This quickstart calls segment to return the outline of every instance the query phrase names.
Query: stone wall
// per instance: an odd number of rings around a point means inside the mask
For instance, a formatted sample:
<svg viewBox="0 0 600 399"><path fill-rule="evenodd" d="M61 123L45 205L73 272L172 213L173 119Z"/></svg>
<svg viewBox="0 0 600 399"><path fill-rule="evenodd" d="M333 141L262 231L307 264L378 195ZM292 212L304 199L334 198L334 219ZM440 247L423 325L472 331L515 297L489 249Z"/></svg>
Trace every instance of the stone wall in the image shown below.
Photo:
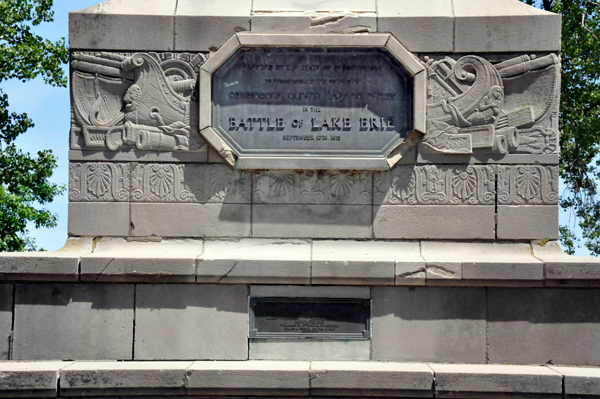
<svg viewBox="0 0 600 399"><path fill-rule="evenodd" d="M97 236L227 238L255 237L395 239L448 239L519 240L558 239L558 111L560 84L560 17L508 0L473 10L468 1L433 1L411 5L407 1L381 2L362 0L345 5L329 2L300 6L292 2L275 3L238 0L237 6L197 5L191 1L145 3L148 14L132 13L137 3L112 1L70 14L73 123L70 135L69 236ZM225 54L251 39L270 46L282 42L281 35L296 34L311 47L334 40L329 37L372 37L373 44L388 40L382 33L391 33L427 77L425 85L414 90L426 92L426 134L409 135L387 161L396 165L390 171L322 170L243 170L230 168L236 157L214 144L201 109L210 109L211 92L199 85L205 62L218 63ZM150 37L124 33L160 24ZM352 165L351 157L341 164Z"/></svg>
<svg viewBox="0 0 600 399"><path fill-rule="evenodd" d="M3 359L24 360L365 360L396 362L423 362L587 365L600 366L600 356L593 349L600 338L600 322L596 311L600 305L600 291L596 288L406 287L322 287L330 295L346 295L372 298L372 340L353 340L248 338L248 294L260 294L261 286L238 285L140 284L101 284L95 283L55 284L19 284L0 284L0 328L3 337L0 349ZM290 294L302 289L284 285L283 291Z"/></svg>

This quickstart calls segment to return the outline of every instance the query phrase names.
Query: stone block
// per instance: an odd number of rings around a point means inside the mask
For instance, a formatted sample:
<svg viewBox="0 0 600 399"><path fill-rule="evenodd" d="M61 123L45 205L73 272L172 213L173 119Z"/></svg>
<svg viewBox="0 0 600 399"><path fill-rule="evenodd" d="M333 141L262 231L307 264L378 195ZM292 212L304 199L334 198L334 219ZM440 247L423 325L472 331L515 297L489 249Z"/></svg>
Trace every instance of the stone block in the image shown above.
<svg viewBox="0 0 600 399"><path fill-rule="evenodd" d="M2 383L0 385L0 397L57 397L59 373L61 369L71 364L71 362L4 362L0 364L0 378Z"/></svg>
<svg viewBox="0 0 600 399"><path fill-rule="evenodd" d="M251 0L234 0L225 4L218 1L204 1L200 2L193 0L179 0L175 17L175 50L180 51L213 51L219 48L237 32L250 30Z"/></svg>
<svg viewBox="0 0 600 399"><path fill-rule="evenodd" d="M273 360L306 361L328 360L337 361L366 361L370 360L370 354L371 340L337 340L319 339L285 339L277 338L275 339L250 339L249 346L249 356L250 360Z"/></svg>
<svg viewBox="0 0 600 399"><path fill-rule="evenodd" d="M69 202L127 202L130 200L131 182L130 164L126 163L106 162L86 162L82 163L74 162L69 162ZM72 93L82 92L86 90L85 86L78 80L73 83ZM79 79L75 75L74 78Z"/></svg>
<svg viewBox="0 0 600 399"><path fill-rule="evenodd" d="M255 297L289 297L328 298L371 298L370 287L360 286L302 286L282 285L278 286L270 285L252 285L250 288L250 296Z"/></svg>
<svg viewBox="0 0 600 399"><path fill-rule="evenodd" d="M237 34L237 36L241 45L258 47L270 45L271 46L288 46L311 47L335 46L352 47L385 47L390 38L390 34L384 34L374 33L366 35L362 35L358 34L354 35L322 34L308 36L304 34L265 34L261 35L242 33ZM356 170L357 162L362 162L362 159L352 158L343 158L333 161L327 160L311 160L310 164L304 163L302 157L290 157L280 160L276 159L273 164L282 165L273 169L308 169L296 167L302 165L309 165L314 169L317 164L320 169ZM366 160L362 165L372 166L366 169L372 169L373 166L380 166L387 163L385 161L381 162ZM260 165L260 160L255 163L249 162L244 164L244 169L262 169L249 167L255 165ZM253 159L249 157L245 161Z"/></svg>
<svg viewBox="0 0 600 399"><path fill-rule="evenodd" d="M244 283L272 283L310 284L310 266L311 246L307 241L296 240L243 239L238 241L206 241L204 253L199 259L197 270L197 282Z"/></svg>
<svg viewBox="0 0 600 399"><path fill-rule="evenodd" d="M293 0L253 0L253 12L294 11L312 11L331 12L342 11L365 12L373 12L377 11L376 0L327 0L329 1L315 0L295 1Z"/></svg>
<svg viewBox="0 0 600 399"><path fill-rule="evenodd" d="M88 281L169 282L196 282L196 259L202 252L204 248L204 241L184 239L167 239L159 241L141 241L135 242L127 241L123 238L102 238L96 242L94 253L81 257L81 281Z"/></svg>
<svg viewBox="0 0 600 399"><path fill-rule="evenodd" d="M497 210L498 214L497 239L508 239L515 240L520 239L524 240L537 239L547 239L554 240L558 239L558 206L547 205L533 206L506 206L500 205Z"/></svg>
<svg viewBox="0 0 600 399"><path fill-rule="evenodd" d="M518 164L522 165L527 163L546 165L557 165L559 162L558 154L491 154L483 152L478 152L471 155L447 154L431 154L421 152L421 145L418 149L417 160L417 164L479 164L483 163L490 164Z"/></svg>
<svg viewBox="0 0 600 399"><path fill-rule="evenodd" d="M298 172L290 170L269 170L255 173L253 177L253 204L321 204L328 205L332 204L349 205L372 205L372 173L368 171L323 171L309 170ZM280 181L282 184L273 184Z"/></svg>
<svg viewBox="0 0 600 399"><path fill-rule="evenodd" d="M186 369L191 366L192 362L77 362L61 370L60 396L85 396L96 395L100 396L123 395L183 395L185 391L185 383Z"/></svg>
<svg viewBox="0 0 600 399"><path fill-rule="evenodd" d="M132 170L132 202L173 203L216 203L249 204L251 199L251 176L248 172L234 170L226 165L210 164L176 164L138 163ZM158 178L161 171L165 177L174 179L174 184L166 185L167 189L160 196L155 194L154 189L150 182Z"/></svg>
<svg viewBox="0 0 600 399"><path fill-rule="evenodd" d="M416 53L431 52L453 52L453 12L451 3L441 0L428 0L415 2L408 0L398 0L394 1L378 2L378 31L392 33L408 50Z"/></svg>
<svg viewBox="0 0 600 399"><path fill-rule="evenodd" d="M219 360L246 360L248 356L247 325L247 286L183 285L175 285L138 285L136 293L136 323L134 355L135 360L189 360L196 359Z"/></svg>
<svg viewBox="0 0 600 399"><path fill-rule="evenodd" d="M359 396L386 396L433 397L433 372L426 364L408 363L347 362L311 362L311 393L325 395L340 395L347 394Z"/></svg>
<svg viewBox="0 0 600 399"><path fill-rule="evenodd" d="M506 242L481 243L442 242L434 241L421 241L421 253L427 264L428 279L445 279L450 278L468 280L543 280L544 276L543 263L532 256L529 244Z"/></svg>
<svg viewBox="0 0 600 399"><path fill-rule="evenodd" d="M250 233L250 222L251 206L247 204L221 204L217 203L203 204L171 204L149 203L131 203L131 222L133 235L138 236L187 237L247 237Z"/></svg>
<svg viewBox="0 0 600 399"><path fill-rule="evenodd" d="M453 5L455 20L454 52L461 53L494 52L501 52L560 51L561 25L561 16L535 8L513 0L490 1L473 3L469 0L455 0Z"/></svg>
<svg viewBox="0 0 600 399"><path fill-rule="evenodd" d="M400 260L405 262L416 261L420 258L418 242L410 243L400 243L377 241L314 241L312 252L312 283L317 284L328 284L339 283L360 285L372 283L378 285L382 284L393 285L395 281L395 261ZM408 253L411 259L407 259L403 256Z"/></svg>
<svg viewBox="0 0 600 399"><path fill-rule="evenodd" d="M486 353L485 289L481 288L416 287L372 287L373 332L372 361L421 361L485 363Z"/></svg>
<svg viewBox="0 0 600 399"><path fill-rule="evenodd" d="M80 261L80 257L92 252L92 237L69 237L64 247L57 251L41 252L27 252L5 253L0 253L0 279L4 280L35 281L78 281L78 269Z"/></svg>
<svg viewBox="0 0 600 399"><path fill-rule="evenodd" d="M558 191L559 181L559 169L557 165L500 165L498 168L498 205L558 205L559 197Z"/></svg>
<svg viewBox="0 0 600 399"><path fill-rule="evenodd" d="M551 369L557 372L563 376L564 394L566 398L575 397L596 397L600 396L600 369L596 368L574 367L567 367L547 366Z"/></svg>
<svg viewBox="0 0 600 399"><path fill-rule="evenodd" d="M600 279L600 259L591 257L577 256L571 256L563 252L558 241L550 241L541 240L532 242L533 253L535 257L544 261L545 267L545 277L549 280L596 280Z"/></svg>
<svg viewBox="0 0 600 399"><path fill-rule="evenodd" d="M558 373L545 367L535 366L493 365L435 364L429 364L435 373L436 391L440 397L473 398L480 398L489 395L499 396L503 394L516 396L529 394L548 395L543 397L549 397L562 398L562 376Z"/></svg>
<svg viewBox="0 0 600 399"><path fill-rule="evenodd" d="M600 307L600 290L596 289L583 290L550 288L538 289L516 289L488 288L488 352L489 362L498 363L529 364L543 364L548 363L566 365L600 365L600 352L591 349L600 341L600 316L597 311Z"/></svg>
<svg viewBox="0 0 600 399"><path fill-rule="evenodd" d="M247 361L245 362L195 362L188 370L188 394L209 395L215 394L222 395L232 395L236 393L240 395L260 395L307 396L309 391L309 372L310 362L262 361Z"/></svg>
<svg viewBox="0 0 600 399"><path fill-rule="evenodd" d="M7 284L0 284L0 360L9 360L13 314L13 292L14 286Z"/></svg>
<svg viewBox="0 0 600 399"><path fill-rule="evenodd" d="M75 285L59 284L19 284L16 288L13 348L13 360L61 360L65 359L82 360L92 359L121 360L132 360L133 329L133 309L134 287L126 284L104 285L79 284Z"/></svg>
<svg viewBox="0 0 600 399"><path fill-rule="evenodd" d="M129 225L130 203L94 203L70 202L68 209L68 232L69 236L127 236L129 233Z"/></svg>
<svg viewBox="0 0 600 399"><path fill-rule="evenodd" d="M175 162L184 163L207 162L208 158L208 147L206 144L197 151L183 152L154 152L142 151L135 149L120 149L117 153L110 151L92 151L76 149L69 150L69 161L82 161L86 162L103 161L110 159L115 162Z"/></svg>
<svg viewBox="0 0 600 399"><path fill-rule="evenodd" d="M298 33L313 34L336 33L364 33L377 31L377 14L373 12L354 12L348 11L326 12L315 12L305 11L303 12L259 12L253 13L251 21L252 32L263 33Z"/></svg>
<svg viewBox="0 0 600 399"><path fill-rule="evenodd" d="M254 204L252 212L252 231L254 237L310 238L368 238L372 237L371 206L367 205L310 205Z"/></svg>
<svg viewBox="0 0 600 399"><path fill-rule="evenodd" d="M442 205L383 205L373 207L373 229L375 238L382 239L495 239L495 206Z"/></svg>
<svg viewBox="0 0 600 399"><path fill-rule="evenodd" d="M489 165L408 165L402 166L398 165L388 171L374 172L374 205L495 205L496 189L494 168Z"/></svg>
<svg viewBox="0 0 600 399"><path fill-rule="evenodd" d="M109 0L88 8L69 13L69 46L71 50L79 49L86 50L127 50L166 51L173 50L174 35L173 28L173 21L177 0ZM152 35L138 34L147 30L152 28Z"/></svg>
<svg viewBox="0 0 600 399"><path fill-rule="evenodd" d="M251 32L270 34L268 33L306 33L310 32L311 26L311 13L305 12L279 12L275 13L269 12L256 12L252 14L251 21Z"/></svg>

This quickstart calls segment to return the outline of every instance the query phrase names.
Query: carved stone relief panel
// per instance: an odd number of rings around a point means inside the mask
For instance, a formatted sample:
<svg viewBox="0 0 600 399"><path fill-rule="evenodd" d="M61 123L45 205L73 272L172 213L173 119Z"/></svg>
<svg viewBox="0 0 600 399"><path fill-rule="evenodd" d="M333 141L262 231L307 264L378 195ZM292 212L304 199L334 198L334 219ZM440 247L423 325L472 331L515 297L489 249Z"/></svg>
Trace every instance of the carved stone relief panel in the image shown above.
<svg viewBox="0 0 600 399"><path fill-rule="evenodd" d="M186 152L199 150L204 144L198 132L198 103L197 82L199 69L206 59L204 54L176 53L117 53L95 52L73 52L71 56L72 89L72 110L71 149L117 151L134 149L141 151L166 152Z"/></svg>
<svg viewBox="0 0 600 399"><path fill-rule="evenodd" d="M258 171L254 176L253 199L255 203L264 203L281 204L285 203L300 204L372 204L372 172L360 171L323 171L309 170L300 172L287 170Z"/></svg>
<svg viewBox="0 0 600 399"><path fill-rule="evenodd" d="M498 203L501 205L554 205L558 204L559 198L558 192L559 180L559 173L558 166L526 165L522 166L498 166Z"/></svg>
<svg viewBox="0 0 600 399"><path fill-rule="evenodd" d="M422 62L428 73L427 114L427 132L420 146L421 153L440 154L472 154L476 152L495 154L552 154L558 152L558 112L560 88L560 60L556 54L542 55L524 55L499 61L490 61L480 56L470 55L459 57L423 57Z"/></svg>
<svg viewBox="0 0 600 399"><path fill-rule="evenodd" d="M126 163L71 163L69 166L69 200L73 202L119 202L128 201L130 197L129 190L130 166Z"/></svg>
<svg viewBox="0 0 600 399"><path fill-rule="evenodd" d="M484 165L464 165L454 166L434 165L416 166L411 165L407 166L398 166L390 171L374 173L374 204L421 205L491 205L495 203L495 189L496 179L493 167Z"/></svg>

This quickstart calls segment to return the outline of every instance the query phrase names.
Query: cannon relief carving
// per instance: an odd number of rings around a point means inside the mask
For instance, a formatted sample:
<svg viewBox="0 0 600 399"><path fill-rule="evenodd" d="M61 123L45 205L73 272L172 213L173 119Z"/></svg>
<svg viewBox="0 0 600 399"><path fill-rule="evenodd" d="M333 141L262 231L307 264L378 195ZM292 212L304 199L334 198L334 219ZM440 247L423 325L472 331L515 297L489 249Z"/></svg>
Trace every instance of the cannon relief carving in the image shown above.
<svg viewBox="0 0 600 399"><path fill-rule="evenodd" d="M438 154L471 154L478 152L497 154L517 153L542 154L556 153L558 149L558 111L560 84L560 60L555 54L542 56L524 55L493 64L480 56L466 55L457 60L447 57L438 60L425 56L422 61L428 72L427 131L420 146L420 152Z"/></svg>
<svg viewBox="0 0 600 399"><path fill-rule="evenodd" d="M145 151L195 151L204 145L198 133L197 96L196 90L198 70L205 60L205 56L201 54L192 55L188 53L135 53L131 54L102 52L98 53L74 52L72 56L71 66L72 74L72 110L73 114L72 133L72 147L88 150L102 150L117 151L123 149L135 149Z"/></svg>

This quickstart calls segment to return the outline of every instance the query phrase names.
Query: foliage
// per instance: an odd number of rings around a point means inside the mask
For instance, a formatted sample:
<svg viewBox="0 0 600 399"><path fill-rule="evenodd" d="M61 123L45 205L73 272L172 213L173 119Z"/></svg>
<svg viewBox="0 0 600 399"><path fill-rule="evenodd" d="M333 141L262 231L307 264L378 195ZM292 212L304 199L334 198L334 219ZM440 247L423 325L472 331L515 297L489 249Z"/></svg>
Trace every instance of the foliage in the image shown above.
<svg viewBox="0 0 600 399"><path fill-rule="evenodd" d="M600 186L600 4L587 0L522 0L527 3L562 15L562 80L560 114L561 147L560 158L560 175L567 187L561 196L560 206L564 209L570 211L573 218L569 224L560 228L561 242L566 251L572 254L581 241L575 232L575 227L580 226L585 247L593 254L600 255L600 202L598 197Z"/></svg>
<svg viewBox="0 0 600 399"><path fill-rule="evenodd" d="M12 251L35 250L34 242L29 238L26 227L28 222L33 222L36 228L56 226L56 216L45 209L40 207L50 202L64 191L63 187L50 182L53 171L56 167L56 158L51 151L41 151L33 156L18 149L14 140L34 125L31 119L25 114L19 114L9 111L8 96L0 89L0 251ZM57 42L52 42L35 34L33 29L42 23L53 21L52 0L0 0L0 84L9 79L17 79L24 82L42 75L45 82L54 86L65 87L67 82L62 66L69 58L64 38Z"/></svg>

